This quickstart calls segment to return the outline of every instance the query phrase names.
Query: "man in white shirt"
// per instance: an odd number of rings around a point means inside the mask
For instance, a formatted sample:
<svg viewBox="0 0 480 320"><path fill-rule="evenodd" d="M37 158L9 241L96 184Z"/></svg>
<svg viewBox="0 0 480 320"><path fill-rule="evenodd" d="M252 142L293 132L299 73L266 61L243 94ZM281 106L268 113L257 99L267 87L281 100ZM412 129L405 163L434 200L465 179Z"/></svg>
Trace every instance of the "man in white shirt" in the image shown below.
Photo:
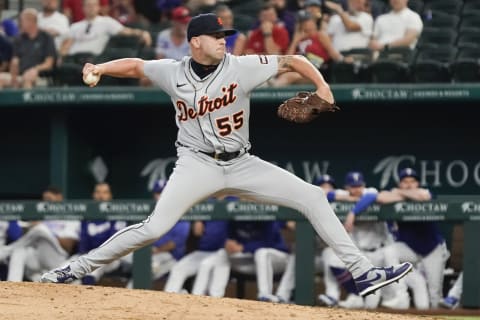
<svg viewBox="0 0 480 320"><path fill-rule="evenodd" d="M407 7L408 0L390 0L390 4L393 10L388 13L381 15L375 20L373 35L369 45L371 49L379 51L391 47L410 47L412 50L415 46L423 28L423 23L420 16L415 12L411 10Z"/></svg>
<svg viewBox="0 0 480 320"><path fill-rule="evenodd" d="M69 21L67 17L63 14L57 11L58 7L58 0L42 0L42 11L38 15L38 24L39 28L50 34L54 38L56 50L59 50L64 36L68 33L69 29Z"/></svg>
<svg viewBox="0 0 480 320"><path fill-rule="evenodd" d="M70 30L66 38L63 42L60 51L60 56L71 55L82 52L86 52L98 55L104 50L110 36L121 34L122 35L134 35L140 37L146 46L150 46L151 42L150 34L146 30L134 29L125 27L118 21L108 16L99 16L100 9L99 0L85 0L84 5L85 19L71 25Z"/></svg>
<svg viewBox="0 0 480 320"><path fill-rule="evenodd" d="M341 5L330 1L326 1L325 5L336 14L330 18L327 31L332 40L333 46L337 51L347 51L356 48L367 48L372 33L373 19L371 15L365 11L366 0L348 0L348 11L344 11Z"/></svg>

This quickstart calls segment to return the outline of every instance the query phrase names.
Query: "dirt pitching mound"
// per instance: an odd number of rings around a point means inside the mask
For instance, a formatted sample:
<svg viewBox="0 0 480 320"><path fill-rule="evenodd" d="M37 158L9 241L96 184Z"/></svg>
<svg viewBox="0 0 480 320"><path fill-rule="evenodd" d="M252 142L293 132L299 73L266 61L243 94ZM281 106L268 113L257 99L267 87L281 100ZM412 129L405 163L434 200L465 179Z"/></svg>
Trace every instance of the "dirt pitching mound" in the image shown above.
<svg viewBox="0 0 480 320"><path fill-rule="evenodd" d="M135 319L202 320L206 319L231 320L235 319L250 320L296 319L301 320L340 319L344 320L353 319L375 320L430 319L434 318L405 315L384 314L376 312L358 311L266 303L254 301L225 298L220 299L200 296L173 294L158 291L144 290L132 290L128 289L96 286L62 285L34 283L22 283L0 282L0 315L2 320L45 319L75 319L90 320L99 319L106 320Z"/></svg>

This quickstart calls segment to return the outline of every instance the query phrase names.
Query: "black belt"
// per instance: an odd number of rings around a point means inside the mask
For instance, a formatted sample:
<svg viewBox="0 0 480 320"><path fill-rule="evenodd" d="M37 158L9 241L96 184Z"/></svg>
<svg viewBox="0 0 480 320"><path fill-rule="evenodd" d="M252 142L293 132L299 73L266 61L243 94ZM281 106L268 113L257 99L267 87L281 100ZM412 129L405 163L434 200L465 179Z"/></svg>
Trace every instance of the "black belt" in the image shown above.
<svg viewBox="0 0 480 320"><path fill-rule="evenodd" d="M237 158L240 154L240 151L230 152L217 153L215 152L205 152L200 150L198 151L213 158L216 160L227 161Z"/></svg>
<svg viewBox="0 0 480 320"><path fill-rule="evenodd" d="M215 160L228 161L236 158L241 154L241 150L232 152L225 152L221 153L211 152L207 152L199 150L196 150L199 152L209 156L215 159ZM189 148L189 147L177 141L178 146ZM246 151L246 148L241 149L245 149Z"/></svg>

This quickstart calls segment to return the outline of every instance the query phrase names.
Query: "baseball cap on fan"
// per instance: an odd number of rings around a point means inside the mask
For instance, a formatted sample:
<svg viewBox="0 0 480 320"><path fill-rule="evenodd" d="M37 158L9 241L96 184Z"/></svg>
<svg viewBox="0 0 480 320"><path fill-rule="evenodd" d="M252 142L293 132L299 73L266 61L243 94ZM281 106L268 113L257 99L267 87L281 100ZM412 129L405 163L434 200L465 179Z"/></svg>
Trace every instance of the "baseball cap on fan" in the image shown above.
<svg viewBox="0 0 480 320"><path fill-rule="evenodd" d="M181 6L174 8L171 12L171 20L184 24L186 24L190 22L191 18L189 9L185 7Z"/></svg>
<svg viewBox="0 0 480 320"><path fill-rule="evenodd" d="M345 180L345 185L352 187L356 187L363 186L365 185L365 181L362 173L357 171L352 171L347 174Z"/></svg>
<svg viewBox="0 0 480 320"><path fill-rule="evenodd" d="M400 180L402 180L407 177L412 177L416 179L417 180L419 179L417 174L415 170L411 168L405 168L401 170L398 175Z"/></svg>
<svg viewBox="0 0 480 320"><path fill-rule="evenodd" d="M207 35L222 32L227 36L235 34L238 31L234 29L225 29L222 21L219 17L212 13L205 14L200 14L192 18L188 26L187 31L187 38L189 42L192 37L203 35Z"/></svg>

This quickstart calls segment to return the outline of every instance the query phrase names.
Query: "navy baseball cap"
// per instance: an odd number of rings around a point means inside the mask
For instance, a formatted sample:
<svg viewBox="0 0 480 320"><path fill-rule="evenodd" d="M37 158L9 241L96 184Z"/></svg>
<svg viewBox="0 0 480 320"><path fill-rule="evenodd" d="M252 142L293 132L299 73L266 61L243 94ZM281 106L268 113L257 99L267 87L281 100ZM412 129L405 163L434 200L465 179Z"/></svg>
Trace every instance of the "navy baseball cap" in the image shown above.
<svg viewBox="0 0 480 320"><path fill-rule="evenodd" d="M187 38L189 42L192 37L203 35L207 35L222 32L227 36L235 34L238 31L234 29L224 29L222 20L218 16L212 13L205 14L200 14L192 18L189 23L187 29Z"/></svg>
<svg viewBox="0 0 480 320"><path fill-rule="evenodd" d="M325 183L329 183L331 185L335 188L335 180L330 175L326 174L323 174L315 178L314 183L316 185L321 185Z"/></svg>
<svg viewBox="0 0 480 320"><path fill-rule="evenodd" d="M155 193L161 193L165 187L167 182L167 180L161 179L156 181L152 189L152 192Z"/></svg>
<svg viewBox="0 0 480 320"><path fill-rule="evenodd" d="M362 173L357 171L354 171L347 173L345 180L345 185L352 187L364 186L365 185L365 181Z"/></svg>
<svg viewBox="0 0 480 320"><path fill-rule="evenodd" d="M400 180L401 180L407 177L412 177L418 180L419 178L415 170L411 168L405 168L401 170L398 175Z"/></svg>

